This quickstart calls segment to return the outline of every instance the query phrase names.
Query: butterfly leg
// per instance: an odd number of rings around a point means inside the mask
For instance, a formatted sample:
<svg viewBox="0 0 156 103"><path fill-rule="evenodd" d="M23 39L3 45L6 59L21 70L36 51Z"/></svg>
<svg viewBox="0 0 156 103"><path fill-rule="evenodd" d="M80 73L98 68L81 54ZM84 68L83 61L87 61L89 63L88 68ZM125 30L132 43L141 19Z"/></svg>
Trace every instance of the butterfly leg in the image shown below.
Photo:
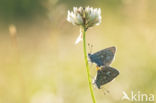
<svg viewBox="0 0 156 103"><path fill-rule="evenodd" d="M102 89L104 93L105 96L107 93L110 93L109 90L108 90L103 87Z"/></svg>

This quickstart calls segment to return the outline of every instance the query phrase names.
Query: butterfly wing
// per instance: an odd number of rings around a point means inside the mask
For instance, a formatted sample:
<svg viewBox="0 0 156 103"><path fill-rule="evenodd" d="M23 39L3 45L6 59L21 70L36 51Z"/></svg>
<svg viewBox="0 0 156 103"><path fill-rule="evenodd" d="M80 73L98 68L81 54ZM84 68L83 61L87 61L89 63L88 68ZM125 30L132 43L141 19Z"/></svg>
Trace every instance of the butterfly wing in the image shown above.
<svg viewBox="0 0 156 103"><path fill-rule="evenodd" d="M94 63L98 64L96 65L100 67L101 66L106 66L110 65L113 60L115 54L116 48L114 47L111 47L104 49L93 54L88 54L89 57L91 62Z"/></svg>
<svg viewBox="0 0 156 103"><path fill-rule="evenodd" d="M97 75L94 81L94 83L97 87L98 88L100 89L101 86L107 83L112 81L113 79L119 75L119 71L117 69L107 66L105 67L103 67L97 71Z"/></svg>

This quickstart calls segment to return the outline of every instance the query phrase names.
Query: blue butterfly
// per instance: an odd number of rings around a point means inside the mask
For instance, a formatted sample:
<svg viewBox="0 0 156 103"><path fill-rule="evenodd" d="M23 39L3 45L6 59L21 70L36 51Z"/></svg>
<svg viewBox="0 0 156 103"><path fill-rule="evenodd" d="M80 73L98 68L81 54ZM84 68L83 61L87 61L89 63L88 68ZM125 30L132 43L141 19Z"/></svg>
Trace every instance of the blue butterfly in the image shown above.
<svg viewBox="0 0 156 103"><path fill-rule="evenodd" d="M111 47L104 49L92 54L90 53L89 52L88 56L91 62L97 64L98 67L105 66L109 66L112 62L113 61L116 50L117 49L113 46L114 47Z"/></svg>
<svg viewBox="0 0 156 103"><path fill-rule="evenodd" d="M94 81L93 80L93 84L99 89L101 88L101 86L107 83L112 81L113 79L119 75L119 71L112 67L106 66L104 67L103 67L97 71L97 74Z"/></svg>

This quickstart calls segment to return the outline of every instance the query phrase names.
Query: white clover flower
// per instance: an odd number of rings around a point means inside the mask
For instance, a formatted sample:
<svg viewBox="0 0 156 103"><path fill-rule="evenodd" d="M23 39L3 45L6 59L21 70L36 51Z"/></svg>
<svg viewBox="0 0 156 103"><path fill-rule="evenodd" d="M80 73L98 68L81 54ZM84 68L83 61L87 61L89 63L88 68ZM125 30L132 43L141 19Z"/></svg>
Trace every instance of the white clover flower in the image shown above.
<svg viewBox="0 0 156 103"><path fill-rule="evenodd" d="M99 25L101 22L101 11L100 7L98 10L97 8L93 9L94 8L87 6L89 7L84 8L80 7L79 8L75 7L74 6L73 11L69 12L71 11L68 11L67 20L69 22L73 24L74 25L82 26L83 27L87 29L90 27L94 26L95 25Z"/></svg>
<svg viewBox="0 0 156 103"><path fill-rule="evenodd" d="M73 7L73 11L70 12L68 9L67 21L73 24L73 25L77 25L83 27L85 31L90 27L91 27L95 25L99 25L101 22L102 17L101 16L101 10L100 8L96 9L98 8L92 9L94 8L87 6L89 7L84 8L80 7L79 8L75 7ZM82 36L83 38L82 33L80 28L80 34L77 39L75 43L76 44L80 42L81 40L82 42Z"/></svg>

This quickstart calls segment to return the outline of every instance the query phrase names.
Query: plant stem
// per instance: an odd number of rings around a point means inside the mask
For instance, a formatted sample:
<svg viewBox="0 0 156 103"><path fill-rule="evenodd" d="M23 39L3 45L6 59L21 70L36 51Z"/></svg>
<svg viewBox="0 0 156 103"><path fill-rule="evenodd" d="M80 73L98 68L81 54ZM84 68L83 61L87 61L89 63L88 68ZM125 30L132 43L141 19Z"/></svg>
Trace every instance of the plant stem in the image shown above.
<svg viewBox="0 0 156 103"><path fill-rule="evenodd" d="M87 74L88 78L89 86L90 91L93 103L96 103L95 98L93 92L93 90L90 76L90 71L88 66L88 62L86 48L86 32L85 34L86 30L84 27L83 34L83 43L84 57L86 66Z"/></svg>

